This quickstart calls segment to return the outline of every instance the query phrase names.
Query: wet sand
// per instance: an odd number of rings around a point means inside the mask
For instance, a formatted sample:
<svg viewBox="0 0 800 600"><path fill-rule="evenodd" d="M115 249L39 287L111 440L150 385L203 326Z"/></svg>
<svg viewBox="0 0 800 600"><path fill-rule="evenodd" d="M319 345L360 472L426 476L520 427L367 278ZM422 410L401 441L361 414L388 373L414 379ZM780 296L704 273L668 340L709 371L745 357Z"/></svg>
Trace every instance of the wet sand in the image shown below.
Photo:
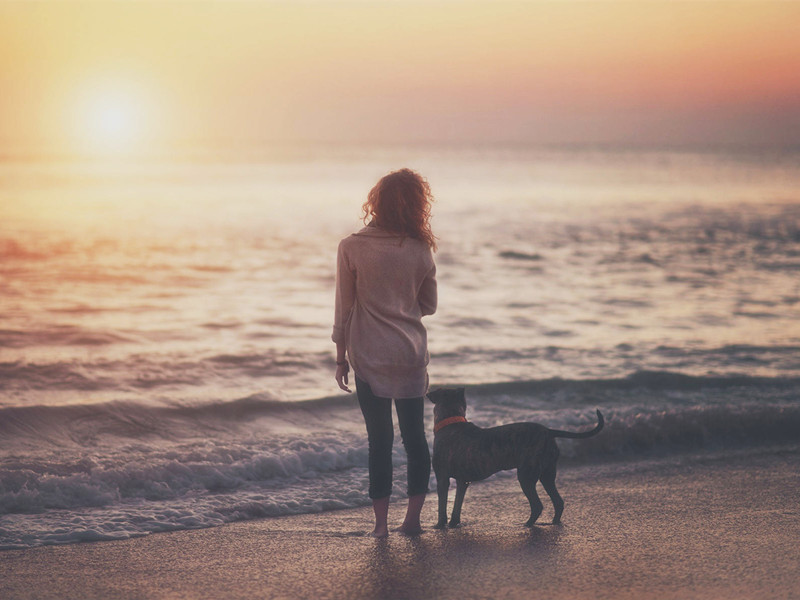
<svg viewBox="0 0 800 600"><path fill-rule="evenodd" d="M333 598L351 599L502 598L799 598L800 586L800 452L795 448L751 453L721 454L565 468L559 476L559 488L566 501L563 526L547 524L553 513L547 501L542 524L530 529L522 527L528 506L513 475L474 485L467 492L461 528L444 531L428 529L420 536L407 538L396 533L383 541L367 537L372 511L368 508L236 523L211 529L166 533L128 540L13 550L0 553L0 599L152 599ZM431 494L423 512L428 524L435 522L435 494ZM402 519L403 503L392 503L390 518L396 526Z"/></svg>

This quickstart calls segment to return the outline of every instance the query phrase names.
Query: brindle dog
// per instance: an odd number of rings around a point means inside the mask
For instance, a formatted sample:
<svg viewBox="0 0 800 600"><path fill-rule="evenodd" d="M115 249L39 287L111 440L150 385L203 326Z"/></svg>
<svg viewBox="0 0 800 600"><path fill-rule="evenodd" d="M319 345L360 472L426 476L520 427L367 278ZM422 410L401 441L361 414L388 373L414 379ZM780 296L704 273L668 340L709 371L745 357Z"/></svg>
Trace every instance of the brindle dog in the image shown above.
<svg viewBox="0 0 800 600"><path fill-rule="evenodd" d="M540 481L550 497L555 510L554 523L559 523L565 504L556 488L556 463L560 453L554 438L588 438L600 432L605 424L602 414L597 410L598 424L593 430L577 433L550 429L537 423L518 423L483 429L465 420L466 404L464 388L432 390L427 396L434 404L435 433L432 463L437 481L438 503L438 521L435 528L444 528L447 523L447 500L451 477L456 479L457 487L455 501L449 527L460 525L461 510L466 490L470 482L482 480L499 471L516 468L518 480L530 504L531 514L525 526L532 526L541 514L543 507L536 491L536 481Z"/></svg>

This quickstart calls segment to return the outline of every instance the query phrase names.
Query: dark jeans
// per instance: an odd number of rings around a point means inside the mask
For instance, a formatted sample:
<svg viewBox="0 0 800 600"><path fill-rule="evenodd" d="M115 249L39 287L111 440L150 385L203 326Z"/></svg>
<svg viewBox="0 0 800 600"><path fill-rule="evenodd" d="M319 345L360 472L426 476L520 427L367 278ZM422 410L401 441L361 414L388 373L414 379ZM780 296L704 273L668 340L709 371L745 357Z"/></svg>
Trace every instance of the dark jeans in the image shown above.
<svg viewBox="0 0 800 600"><path fill-rule="evenodd" d="M357 396L367 429L369 450L369 498L374 499L386 498L391 495L392 485L392 452L394 432L391 413L391 399L375 396L367 383L356 377ZM424 428L424 399L420 397L395 400L395 406L402 439L408 458L407 479L409 496L427 493L431 467L430 454Z"/></svg>

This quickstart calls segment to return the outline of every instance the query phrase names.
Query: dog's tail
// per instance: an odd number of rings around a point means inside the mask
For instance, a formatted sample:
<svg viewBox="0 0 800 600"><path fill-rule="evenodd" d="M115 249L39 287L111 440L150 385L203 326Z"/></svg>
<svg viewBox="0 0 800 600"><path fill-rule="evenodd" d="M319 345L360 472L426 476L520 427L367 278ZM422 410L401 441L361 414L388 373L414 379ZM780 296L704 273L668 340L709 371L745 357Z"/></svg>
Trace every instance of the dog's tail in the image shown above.
<svg viewBox="0 0 800 600"><path fill-rule="evenodd" d="M592 437L600 432L604 426L604 420L603 416L599 410L597 410L598 424L591 430L583 432L572 432L549 429L549 432L551 436L555 437L579 439Z"/></svg>

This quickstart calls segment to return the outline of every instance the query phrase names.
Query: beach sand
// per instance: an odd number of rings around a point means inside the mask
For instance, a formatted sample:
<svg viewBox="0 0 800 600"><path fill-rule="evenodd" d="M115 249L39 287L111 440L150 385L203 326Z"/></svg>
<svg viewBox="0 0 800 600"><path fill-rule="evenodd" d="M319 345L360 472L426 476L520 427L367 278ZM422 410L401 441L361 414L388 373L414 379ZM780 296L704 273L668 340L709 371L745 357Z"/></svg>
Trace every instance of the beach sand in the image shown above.
<svg viewBox="0 0 800 600"><path fill-rule="evenodd" d="M790 449L707 455L563 468L558 483L566 502L563 526L551 526L552 508L547 501L542 525L524 529L527 505L514 477L500 477L469 487L461 528L438 532L429 527L420 537L405 537L396 533L383 541L369 538L371 508L365 508L235 523L215 528L157 534L128 540L43 547L0 552L0 599L74 599L403 598L800 598L800 450ZM435 494L431 494L423 512L428 525L435 521ZM405 505L400 501L391 505L390 519L398 525Z"/></svg>

